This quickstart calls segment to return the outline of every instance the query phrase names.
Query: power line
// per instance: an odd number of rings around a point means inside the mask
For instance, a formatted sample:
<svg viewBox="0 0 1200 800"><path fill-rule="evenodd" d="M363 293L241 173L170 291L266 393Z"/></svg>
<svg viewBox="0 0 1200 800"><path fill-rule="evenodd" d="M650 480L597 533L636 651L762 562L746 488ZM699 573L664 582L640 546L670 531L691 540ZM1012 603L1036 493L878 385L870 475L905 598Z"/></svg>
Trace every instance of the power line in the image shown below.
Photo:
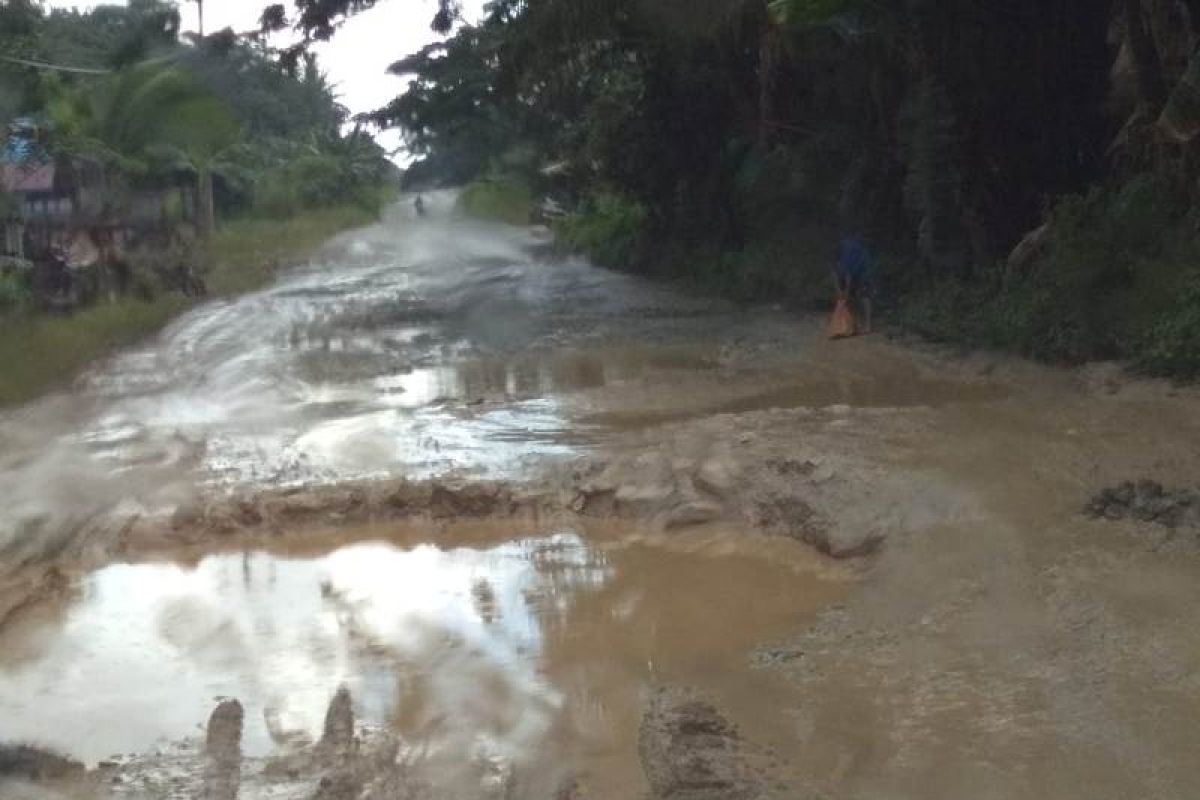
<svg viewBox="0 0 1200 800"><path fill-rule="evenodd" d="M25 59L7 56L0 56L0 60L16 64L42 69L72 73L82 74L99 75L109 74L111 70L77 67L72 67Z"/></svg>

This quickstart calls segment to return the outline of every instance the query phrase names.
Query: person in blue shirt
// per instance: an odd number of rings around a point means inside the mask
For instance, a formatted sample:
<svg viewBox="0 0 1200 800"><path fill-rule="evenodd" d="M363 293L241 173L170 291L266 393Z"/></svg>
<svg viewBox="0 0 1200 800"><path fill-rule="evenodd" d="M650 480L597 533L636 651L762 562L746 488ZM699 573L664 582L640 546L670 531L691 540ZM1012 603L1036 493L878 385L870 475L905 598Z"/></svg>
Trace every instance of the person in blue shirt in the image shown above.
<svg viewBox="0 0 1200 800"><path fill-rule="evenodd" d="M872 260L869 250L859 238L852 236L847 236L840 242L838 259L834 272L837 291L840 297L845 297L852 305L857 304L862 308L862 325L857 332L868 335L872 328L872 301L874 291L872 277Z"/></svg>

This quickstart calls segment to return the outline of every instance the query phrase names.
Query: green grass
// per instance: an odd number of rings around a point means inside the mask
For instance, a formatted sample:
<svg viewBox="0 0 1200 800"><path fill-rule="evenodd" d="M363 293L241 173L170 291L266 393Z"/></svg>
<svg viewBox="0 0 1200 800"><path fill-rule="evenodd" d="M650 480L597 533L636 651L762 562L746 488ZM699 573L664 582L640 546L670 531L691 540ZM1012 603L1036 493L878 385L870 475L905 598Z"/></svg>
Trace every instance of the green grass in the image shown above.
<svg viewBox="0 0 1200 800"><path fill-rule="evenodd" d="M248 218L228 222L217 231L209 246L208 258L211 265L206 281L210 295L227 296L255 290L268 284L280 269L306 256L339 232L369 224L376 219L376 214L357 206L339 206L306 212L289 219Z"/></svg>
<svg viewBox="0 0 1200 800"><path fill-rule="evenodd" d="M530 223L532 215L533 195L528 183L518 177L493 176L479 179L468 185L463 191L458 201L461 209L471 216L481 220L505 223L515 225L526 225Z"/></svg>
<svg viewBox="0 0 1200 800"><path fill-rule="evenodd" d="M128 300L93 307L68 316L18 314L0 318L0 406L27 401L51 389L77 374L94 359L119 347L130 344L157 331L173 317L188 307L188 301L180 295L168 295L151 302Z"/></svg>
<svg viewBox="0 0 1200 800"><path fill-rule="evenodd" d="M0 314L0 407L26 402L70 381L92 362L120 348L131 345L161 330L171 319L194 305L192 300L172 292L147 302L127 298L114 303L98 305L65 316L27 313ZM257 289L269 283L280 269L303 258L338 232L367 224L375 218L371 212L358 207L337 207L304 213L287 220L246 219L231 221L220 228L209 245L210 271L206 279L211 296L228 296Z"/></svg>

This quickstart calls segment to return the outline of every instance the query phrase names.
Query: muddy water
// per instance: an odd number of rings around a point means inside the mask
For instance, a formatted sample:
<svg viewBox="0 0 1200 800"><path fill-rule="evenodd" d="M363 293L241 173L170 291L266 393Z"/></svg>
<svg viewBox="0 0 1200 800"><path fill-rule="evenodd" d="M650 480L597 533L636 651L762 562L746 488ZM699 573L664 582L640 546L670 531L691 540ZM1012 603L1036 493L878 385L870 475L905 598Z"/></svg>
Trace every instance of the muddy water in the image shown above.
<svg viewBox="0 0 1200 800"><path fill-rule="evenodd" d="M790 631L841 590L798 544L739 536L659 540L627 530L339 531L317 549L208 553L177 563L111 563L119 526L97 524L170 508L200 493L396 476L518 478L550 471L616 432L705 415L773 408L840 406L877 409L985 403L999 396L993 386L933 378L911 363L869 348L831 350L815 328L771 309L743 309L546 254L545 242L532 232L455 219L442 196L429 219L416 220L399 207L381 224L348 234L266 291L197 308L146 345L101 364L69 391L0 415L0 571L56 557L109 565L81 579L65 599L28 608L0 636L0 740L34 740L93 763L117 751L138 752L197 732L218 697L237 696L247 707L246 749L257 755L299 746L317 735L327 702L341 683L350 686L362 720L402 733L431 782L468 794L484 765L500 763L544 783L542 797L566 771L581 770L598 797L641 797L635 738L643 693L658 683L699 686L755 741L796 752L797 723L784 709L802 706L770 671L750 669L748 651Z"/></svg>
<svg viewBox="0 0 1200 800"><path fill-rule="evenodd" d="M634 742L644 692L659 683L682 683L710 690L732 717L769 742L788 746L787 720L780 715L786 691L774 676L749 668L750 648L783 632L836 594L838 585L804 549L782 541L750 548L719 534L658 540L612 531L561 530L509 540L503 531L480 529L441 536L442 545L416 544L428 533L375 530L345 534L303 551L216 553L193 563L114 564L85 578L64 605L37 608L0 636L0 719L4 738L42 743L93 763L117 753L144 752L196 733L218 697L238 697L247 708L246 754L268 755L319 738L326 705L339 684L351 688L360 721L398 731L433 785L458 792L481 780L480 764L498 764L551 786L567 772L585 773L600 796L634 796L643 788Z"/></svg>
<svg viewBox="0 0 1200 800"><path fill-rule="evenodd" d="M0 510L0 555L15 561L55 552L61 537L98 516L170 508L201 487L300 484L389 476L422 478L452 473L505 478L574 454L602 429L721 410L837 403L890 405L964 398L962 387L932 385L921 376L869 369L858 375L814 361L799 363L820 336L775 310L740 310L717 300L689 297L678 290L547 254L546 241L534 232L455 218L448 194L432 199L430 218L415 219L406 204L393 209L383 223L347 234L265 291L196 308L151 342L100 365L68 392L0 414L0 479L6 498ZM791 341L796 363L787 374L749 375L723 368L730 351L776 348ZM678 376L710 376L714 392L680 394ZM596 396L611 415L597 413Z"/></svg>
<svg viewBox="0 0 1200 800"><path fill-rule="evenodd" d="M431 199L431 218L416 220L404 204L380 224L345 235L269 289L228 302L211 303L188 313L152 342L100 365L70 391L0 414L0 481L6 488L0 515L0 555L16 542L15 560L55 550L55 538L84 520L111 512L170 507L200 487L314 483L387 475L419 478L458 472L495 477L519 474L527 464L572 454L567 434L579 432L562 400L569 393L677 371L711 368L714 331L735 331L758 322L719 303L688 298L661 286L595 269L583 262L544 256L546 242L530 231L457 219L448 195Z"/></svg>

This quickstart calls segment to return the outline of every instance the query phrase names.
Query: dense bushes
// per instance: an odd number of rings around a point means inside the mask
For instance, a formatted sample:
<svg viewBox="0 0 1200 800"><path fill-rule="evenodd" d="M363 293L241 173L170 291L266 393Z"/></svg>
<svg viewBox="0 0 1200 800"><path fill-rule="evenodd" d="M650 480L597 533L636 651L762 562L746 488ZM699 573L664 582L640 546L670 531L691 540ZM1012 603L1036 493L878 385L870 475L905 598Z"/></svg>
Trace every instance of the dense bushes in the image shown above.
<svg viewBox="0 0 1200 800"><path fill-rule="evenodd" d="M1187 276L1184 288L1173 307L1163 315L1159 321L1150 327L1141 344L1141 351L1135 365L1149 374L1172 376L1184 380L1200 380L1200 270L1194 269Z"/></svg>
<svg viewBox="0 0 1200 800"><path fill-rule="evenodd" d="M644 244L648 212L643 205L623 195L611 192L600 191L590 194L577 210L559 221L555 226L558 240L567 247L585 254L597 263L606 266L628 268L635 262Z"/></svg>
<svg viewBox="0 0 1200 800"><path fill-rule="evenodd" d="M28 288L24 280L17 274L0 271L0 311L9 311L20 307L25 304L28 298Z"/></svg>
<svg viewBox="0 0 1200 800"><path fill-rule="evenodd" d="M967 280L947 280L911 293L903 302L899 319L907 328L935 340L1013 351L1029 357L1059 363L1078 363L1092 359L1130 359L1148 373L1190 379L1200 376L1200 281L1195 270L1200 247L1186 202L1174 192L1170 183L1146 174L1117 187L1064 198L1051 213L1047 251L1020 274L1002 266L978 270Z"/></svg>
<svg viewBox="0 0 1200 800"><path fill-rule="evenodd" d="M459 198L460 207L468 214L482 220L521 225L528 224L531 219L533 203L532 190L525 179L509 174L493 174L473 181L465 188Z"/></svg>

